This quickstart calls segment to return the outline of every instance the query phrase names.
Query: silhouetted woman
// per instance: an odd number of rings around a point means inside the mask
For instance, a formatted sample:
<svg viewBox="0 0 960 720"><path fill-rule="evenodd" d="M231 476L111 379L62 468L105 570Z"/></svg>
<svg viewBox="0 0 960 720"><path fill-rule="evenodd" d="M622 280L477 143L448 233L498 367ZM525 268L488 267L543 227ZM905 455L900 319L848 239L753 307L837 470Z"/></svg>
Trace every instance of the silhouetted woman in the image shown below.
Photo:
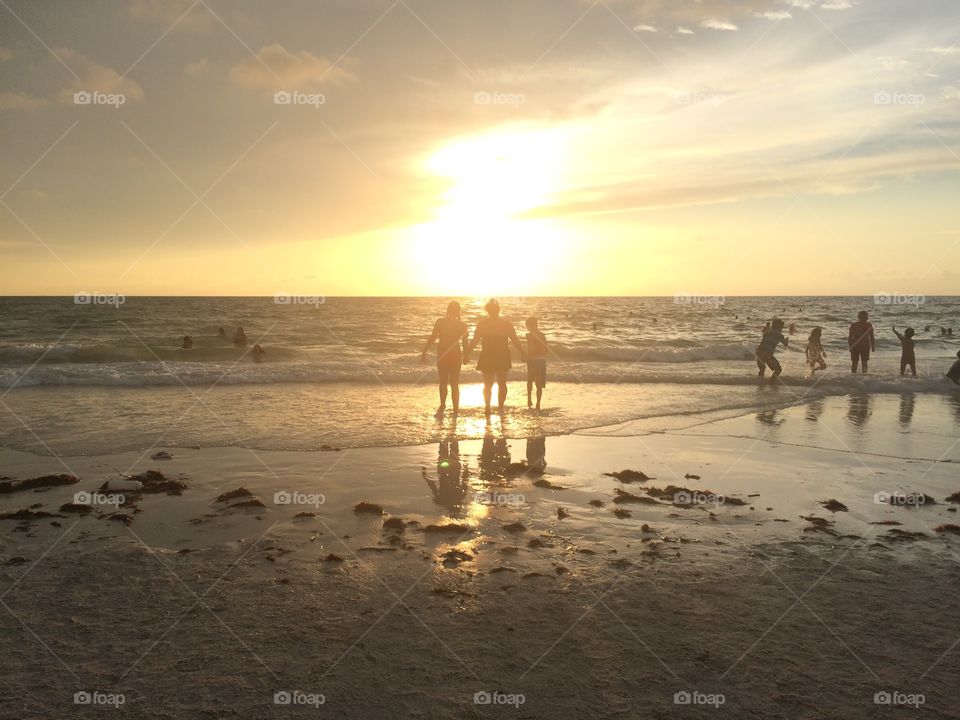
<svg viewBox="0 0 960 720"><path fill-rule="evenodd" d="M451 391L454 415L459 412L459 381L461 365L466 359L468 340L468 329L466 324L460 320L461 307L457 301L450 301L445 316L436 320L432 332L422 350L420 362L426 362L426 355L434 341L439 340L436 366L438 370L440 405L436 413L436 417L442 417L445 411L448 385ZM461 355L461 340L464 351Z"/></svg>
<svg viewBox="0 0 960 720"><path fill-rule="evenodd" d="M483 343L477 367L483 375L483 394L485 405L485 412L489 416L491 409L492 387L495 381L498 386L498 407L502 416L507 395L507 376L511 366L510 341L514 344L523 360L527 358L512 323L507 319L500 317L500 303L495 299L490 299L485 306L487 317L478 320L473 339L469 347L468 352L473 350L478 344Z"/></svg>

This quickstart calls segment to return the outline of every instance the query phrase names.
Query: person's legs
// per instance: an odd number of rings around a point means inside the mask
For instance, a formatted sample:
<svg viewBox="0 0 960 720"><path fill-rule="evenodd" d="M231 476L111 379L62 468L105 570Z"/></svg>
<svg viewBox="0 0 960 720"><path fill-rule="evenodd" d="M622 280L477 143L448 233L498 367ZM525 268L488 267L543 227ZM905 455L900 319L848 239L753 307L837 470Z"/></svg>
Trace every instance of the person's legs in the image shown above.
<svg viewBox="0 0 960 720"><path fill-rule="evenodd" d="M543 392L543 386L539 384L537 386L537 393L536 410L541 410L541 404Z"/></svg>
<svg viewBox="0 0 960 720"><path fill-rule="evenodd" d="M452 403L452 407L454 414L457 414L459 410L459 405L460 391L459 386L460 364L455 367L451 367L448 377L450 388Z"/></svg>
<svg viewBox="0 0 960 720"><path fill-rule="evenodd" d="M906 360L902 359L901 358L900 367L900 375L903 376L905 375L906 368L908 364Z"/></svg>
<svg viewBox="0 0 960 720"><path fill-rule="evenodd" d="M869 350L861 351L860 355L861 373L866 375L868 371Z"/></svg>
<svg viewBox="0 0 960 720"><path fill-rule="evenodd" d="M774 382L779 376L782 372L782 367L776 357L772 355L768 358L767 363L772 371L770 382Z"/></svg>
<svg viewBox="0 0 960 720"><path fill-rule="evenodd" d="M449 382L448 375L448 370L442 367L438 367L440 405L438 409L438 413L442 413L445 409L448 391L447 387Z"/></svg>
<svg viewBox="0 0 960 720"><path fill-rule="evenodd" d="M531 371L528 367L527 392L528 407L533 406L532 397L533 380Z"/></svg>
<svg viewBox="0 0 960 720"><path fill-rule="evenodd" d="M490 411L492 392L492 388L495 378L495 373L488 371L483 371L483 397L485 405L485 411L488 416Z"/></svg>
<svg viewBox="0 0 960 720"><path fill-rule="evenodd" d="M854 349L850 349L851 363L851 373L854 374L856 373L858 368L859 354L858 350Z"/></svg>
<svg viewBox="0 0 960 720"><path fill-rule="evenodd" d="M507 379L508 371L504 370L496 373L496 379L498 386L498 406L502 414L507 396Z"/></svg>
<svg viewBox="0 0 960 720"><path fill-rule="evenodd" d="M912 359L909 363L909 364L913 378L917 376L916 367L915 365L916 361Z"/></svg>

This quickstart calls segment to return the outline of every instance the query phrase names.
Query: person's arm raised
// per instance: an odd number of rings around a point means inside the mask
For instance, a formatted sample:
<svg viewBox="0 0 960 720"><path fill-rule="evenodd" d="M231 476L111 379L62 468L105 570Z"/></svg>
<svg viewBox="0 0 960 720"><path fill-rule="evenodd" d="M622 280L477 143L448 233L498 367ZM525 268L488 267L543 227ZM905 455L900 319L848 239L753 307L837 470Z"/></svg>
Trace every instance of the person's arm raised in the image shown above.
<svg viewBox="0 0 960 720"><path fill-rule="evenodd" d="M478 344L480 340L480 332L482 325L482 320L478 321L474 332L474 336L472 340L469 344L469 346L466 350L469 354Z"/></svg>

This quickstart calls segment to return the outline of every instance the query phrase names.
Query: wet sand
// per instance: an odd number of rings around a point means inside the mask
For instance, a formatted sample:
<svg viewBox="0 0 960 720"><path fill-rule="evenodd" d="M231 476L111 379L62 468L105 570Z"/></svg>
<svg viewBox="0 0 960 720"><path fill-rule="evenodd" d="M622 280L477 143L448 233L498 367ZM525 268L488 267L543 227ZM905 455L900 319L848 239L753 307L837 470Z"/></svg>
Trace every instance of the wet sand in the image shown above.
<svg viewBox="0 0 960 720"><path fill-rule="evenodd" d="M17 480L49 473L76 474L78 484L0 494L0 513L50 513L52 517L1 519L2 635L3 717L102 716L109 708L74 704L74 692L90 692L93 703L122 700L129 717L448 717L708 717L719 712L738 717L874 718L901 715L910 701L938 717L959 717L955 687L960 629L955 610L960 540L952 494L960 490L956 426L937 413L936 399L920 396L907 423L897 397L839 398L780 411L711 422L709 417L653 421L531 441L491 438L459 442L459 463L450 445L308 453L154 447L143 459L137 454L58 459L0 452L0 474ZM87 514L63 506L121 476L150 469L186 487L128 497L125 506L95 504ZM529 473L520 463L546 455L546 471ZM149 460L158 449L172 453L173 460ZM631 469L651 478L605 475ZM875 703L883 691L899 706Z"/></svg>

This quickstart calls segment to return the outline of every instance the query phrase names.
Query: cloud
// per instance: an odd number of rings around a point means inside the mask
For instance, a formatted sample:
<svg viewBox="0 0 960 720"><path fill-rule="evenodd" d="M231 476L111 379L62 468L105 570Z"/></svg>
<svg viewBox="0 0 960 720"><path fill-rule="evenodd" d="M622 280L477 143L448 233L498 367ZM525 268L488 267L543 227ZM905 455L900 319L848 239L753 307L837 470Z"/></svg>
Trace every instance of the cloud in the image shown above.
<svg viewBox="0 0 960 720"><path fill-rule="evenodd" d="M700 25L705 28L724 31L737 31L739 28L734 24L728 21L715 19L711 18L703 21Z"/></svg>
<svg viewBox="0 0 960 720"><path fill-rule="evenodd" d="M638 24L633 27L633 32L641 32L658 33L657 29L652 25L646 24Z"/></svg>
<svg viewBox="0 0 960 720"><path fill-rule="evenodd" d="M130 16L138 20L161 23L171 26L176 23L174 29L190 32L204 32L210 29L215 21L213 17L201 5L197 5L193 0L134 0L129 7Z"/></svg>
<svg viewBox="0 0 960 720"><path fill-rule="evenodd" d="M911 64L907 61L890 56L882 56L876 58L877 61L884 70L890 71L907 68Z"/></svg>
<svg viewBox="0 0 960 720"><path fill-rule="evenodd" d="M943 88L941 98L947 101L953 101L960 100L960 87L954 86L950 86Z"/></svg>
<svg viewBox="0 0 960 720"><path fill-rule="evenodd" d="M62 61L76 73L77 77L68 88L61 91L60 100L67 103L73 103L73 93L78 91L95 92L110 94L122 94L129 100L142 100L144 96L143 90L139 84L132 80L122 76L115 70L105 65L101 65L78 53L68 48L56 48L55 53Z"/></svg>
<svg viewBox="0 0 960 720"><path fill-rule="evenodd" d="M262 47L256 56L248 58L232 68L229 74L230 80L239 87L275 90L304 90L322 85L340 85L357 79L351 72L323 57L318 57L307 51L302 51L295 55L286 50L280 43Z"/></svg>
<svg viewBox="0 0 960 720"><path fill-rule="evenodd" d="M678 26L675 33L682 35L691 35L696 34L691 30L682 26Z"/></svg>
<svg viewBox="0 0 960 720"><path fill-rule="evenodd" d="M844 10L852 8L853 4L847 0L831 0L831 1L822 3L819 8L826 10Z"/></svg>
<svg viewBox="0 0 960 720"><path fill-rule="evenodd" d="M12 50L8 48L4 47L0 47L0 62L9 60L13 58L14 54Z"/></svg>
<svg viewBox="0 0 960 720"><path fill-rule="evenodd" d="M50 102L44 98L29 95L15 91L0 91L0 109L11 110L22 110L27 111L34 110L47 105Z"/></svg>
<svg viewBox="0 0 960 720"><path fill-rule="evenodd" d="M792 15L789 11L767 11L765 12L760 12L754 13L754 17L775 21L779 21L793 18Z"/></svg>
<svg viewBox="0 0 960 720"><path fill-rule="evenodd" d="M960 46L955 45L950 47L942 46L937 46L927 49L927 52L941 56L951 56L960 55Z"/></svg>

